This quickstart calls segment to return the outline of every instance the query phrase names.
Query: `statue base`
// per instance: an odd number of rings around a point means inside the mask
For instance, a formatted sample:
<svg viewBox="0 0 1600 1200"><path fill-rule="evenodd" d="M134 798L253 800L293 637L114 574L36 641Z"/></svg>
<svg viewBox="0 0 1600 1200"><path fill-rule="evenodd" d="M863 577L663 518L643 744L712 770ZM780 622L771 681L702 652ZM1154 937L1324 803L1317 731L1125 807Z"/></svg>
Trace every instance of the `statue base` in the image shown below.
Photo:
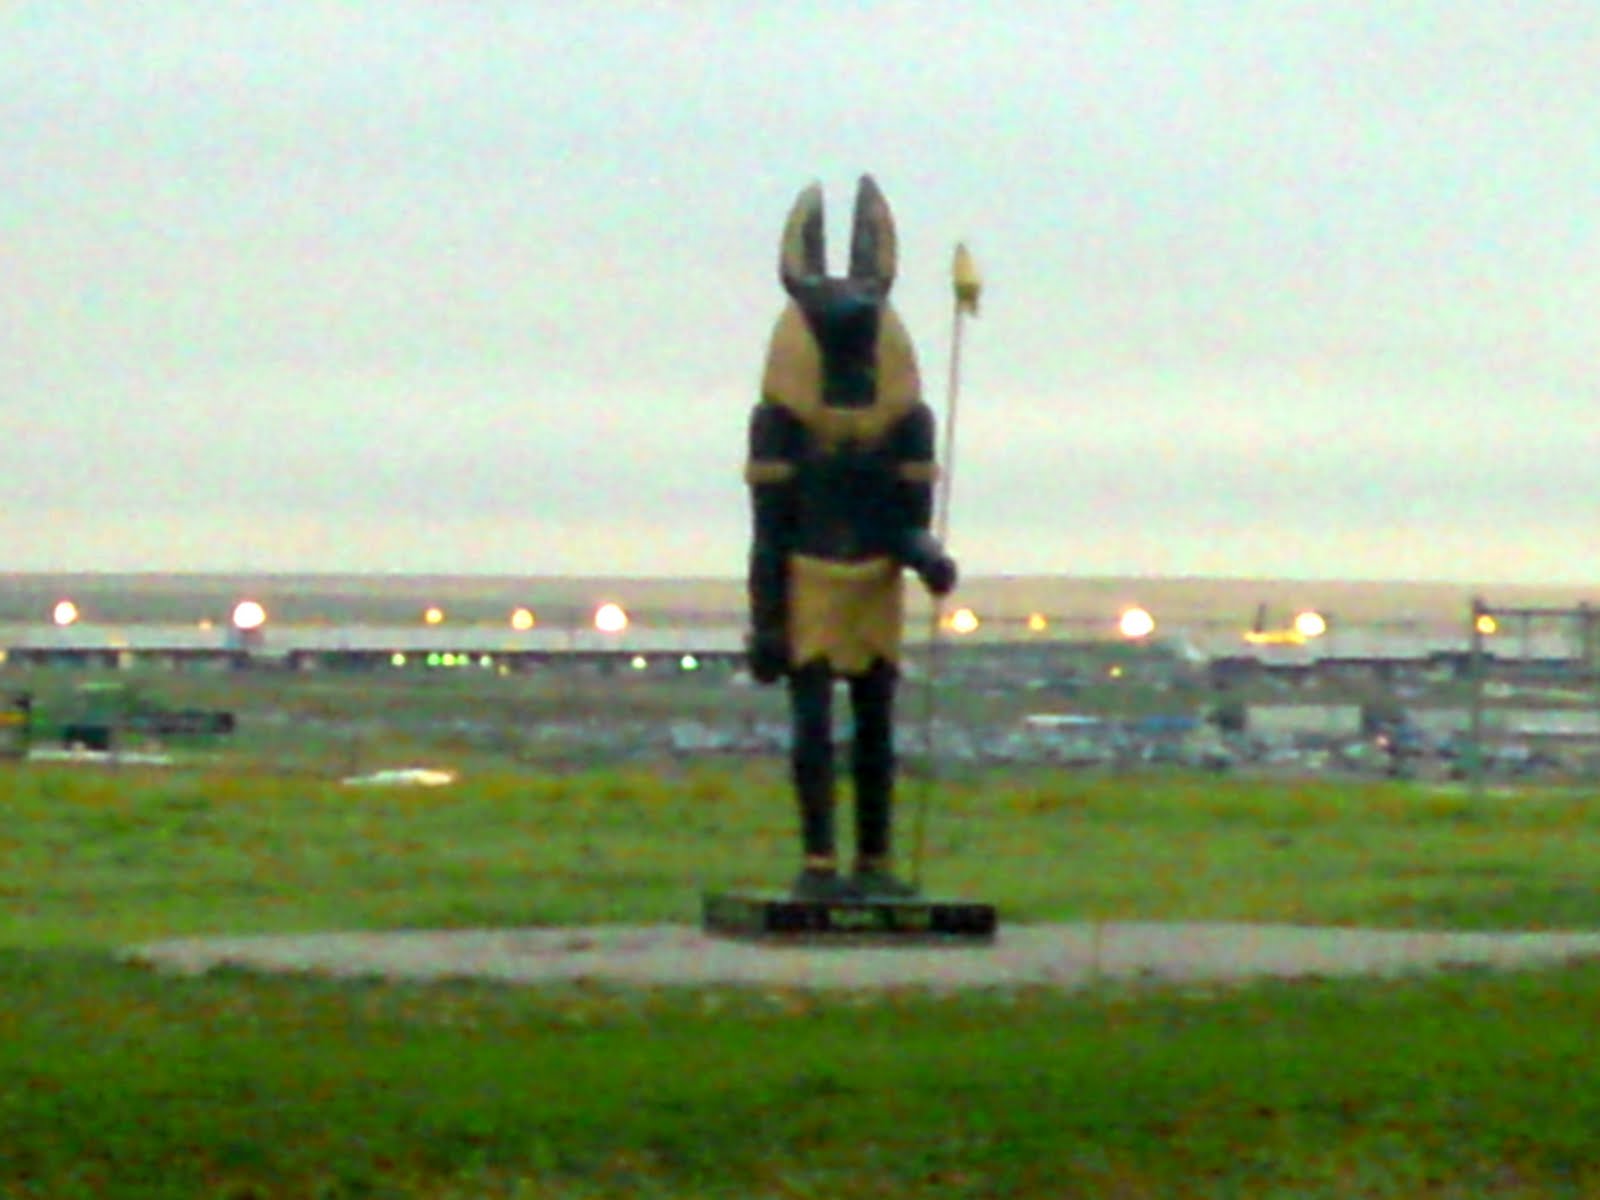
<svg viewBox="0 0 1600 1200"><path fill-rule="evenodd" d="M706 894L703 899L703 929L710 935L782 943L967 944L992 942L999 924L994 904L953 899L901 898L800 899L783 893L733 892Z"/></svg>

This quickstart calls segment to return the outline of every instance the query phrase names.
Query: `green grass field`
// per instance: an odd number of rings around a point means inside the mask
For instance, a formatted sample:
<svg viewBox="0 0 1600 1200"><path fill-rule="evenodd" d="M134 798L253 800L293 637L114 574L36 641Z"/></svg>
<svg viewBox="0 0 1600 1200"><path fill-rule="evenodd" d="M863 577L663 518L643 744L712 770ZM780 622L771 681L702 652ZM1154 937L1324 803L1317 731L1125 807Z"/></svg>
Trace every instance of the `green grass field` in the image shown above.
<svg viewBox="0 0 1600 1200"><path fill-rule="evenodd" d="M0 944L35 948L104 946L157 936L311 929L695 920L702 888L783 883L795 866L797 837L787 789L771 763L738 768L473 775L446 789L362 789L301 775L28 768L12 774L0 810ZM1007 919L1235 919L1483 929L1600 926L1600 808L1577 792L1492 793L1482 798L1418 785L1222 780L1207 776L1110 776L1041 773L940 784L932 792L925 877L930 889L992 897ZM913 779L903 784L902 842L921 794Z"/></svg>
<svg viewBox="0 0 1600 1200"><path fill-rule="evenodd" d="M1593 1020L1600 1003L1600 965L1521 975L1458 973L1409 980L1053 993L811 995L786 991L348 984L224 973L182 981L117 964L110 951L133 940L213 932L694 920L701 887L785 879L795 854L789 799L771 766L758 769L467 775L455 788L399 792L353 789L315 778L234 771L147 773L9 767L0 804L0 1197L865 1197L869 1196L1348 1197L1586 1196L1600 1191ZM1594 927L1600 815L1587 795L1468 795L1400 785L1277 784L1156 776L1125 780L1044 773L942 785L933 796L928 884L996 899L1006 921L1099 917L1232 918L1474 928Z"/></svg>

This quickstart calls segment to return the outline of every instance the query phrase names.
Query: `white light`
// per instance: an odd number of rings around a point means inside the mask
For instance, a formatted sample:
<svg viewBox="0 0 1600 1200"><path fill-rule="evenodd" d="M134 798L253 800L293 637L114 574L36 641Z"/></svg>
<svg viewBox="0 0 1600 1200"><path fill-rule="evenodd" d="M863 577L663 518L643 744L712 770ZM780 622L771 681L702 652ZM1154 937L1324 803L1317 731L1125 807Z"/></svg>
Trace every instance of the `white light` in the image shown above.
<svg viewBox="0 0 1600 1200"><path fill-rule="evenodd" d="M948 620L948 626L951 631L958 634L969 634L974 632L980 627L980 620L973 610L969 608L961 608L952 613Z"/></svg>
<svg viewBox="0 0 1600 1200"><path fill-rule="evenodd" d="M1119 618L1119 630L1122 636L1129 639L1139 639L1149 636L1155 630L1155 620L1149 612L1139 607L1133 607L1124 611Z"/></svg>
<svg viewBox="0 0 1600 1200"><path fill-rule="evenodd" d="M594 614L593 623L596 630L603 633L620 633L629 626L629 618L626 612L618 603L607 603L600 606Z"/></svg>
<svg viewBox="0 0 1600 1200"><path fill-rule="evenodd" d="M430 625L439 625L444 619L444 615L443 610L435 606L425 610L423 618L425 622Z"/></svg>
<svg viewBox="0 0 1600 1200"><path fill-rule="evenodd" d="M534 614L527 608L518 608L511 613L510 622L513 629L520 632L530 630L535 627L536 621Z"/></svg>
<svg viewBox="0 0 1600 1200"><path fill-rule="evenodd" d="M699 663L697 657L692 654L684 654L680 661L680 666L683 671L692 671L698 669Z"/></svg>
<svg viewBox="0 0 1600 1200"><path fill-rule="evenodd" d="M1323 635L1327 630L1327 624L1325 619L1321 614L1314 611L1307 610L1297 614L1294 620L1294 629L1303 638L1312 639Z"/></svg>
<svg viewBox="0 0 1600 1200"><path fill-rule="evenodd" d="M52 617L55 624L61 627L66 627L76 622L79 618L79 611L72 601L63 599L54 606Z"/></svg>
<svg viewBox="0 0 1600 1200"><path fill-rule="evenodd" d="M245 600L236 605L232 615L232 623L238 630L247 631L258 629L265 623L267 616L265 609L260 603L252 600Z"/></svg>

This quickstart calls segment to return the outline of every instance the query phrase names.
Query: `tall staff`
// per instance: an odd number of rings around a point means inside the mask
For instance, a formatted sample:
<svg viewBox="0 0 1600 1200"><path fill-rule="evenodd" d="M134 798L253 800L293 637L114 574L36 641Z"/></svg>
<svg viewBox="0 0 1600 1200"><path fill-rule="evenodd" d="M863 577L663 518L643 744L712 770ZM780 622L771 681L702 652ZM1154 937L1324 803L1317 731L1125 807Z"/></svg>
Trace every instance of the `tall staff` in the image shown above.
<svg viewBox="0 0 1600 1200"><path fill-rule="evenodd" d="M954 454L965 317L978 315L982 284L973 259L964 243L955 247L951 273L953 300L951 345L940 474L936 490L934 532L940 543L947 544L955 461ZM944 622L943 597L934 596L931 601L927 664L923 694L923 744L928 763L919 793L914 825L911 873L913 885L920 891L929 798L937 773L933 741L936 687L942 661L943 642L939 634Z"/></svg>

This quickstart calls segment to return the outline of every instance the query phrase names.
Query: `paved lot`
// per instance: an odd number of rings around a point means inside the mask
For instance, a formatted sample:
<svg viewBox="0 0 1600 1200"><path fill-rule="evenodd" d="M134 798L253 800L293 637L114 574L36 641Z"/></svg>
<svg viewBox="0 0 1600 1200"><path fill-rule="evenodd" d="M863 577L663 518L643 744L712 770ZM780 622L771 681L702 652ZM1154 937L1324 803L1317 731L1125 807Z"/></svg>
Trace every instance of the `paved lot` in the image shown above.
<svg viewBox="0 0 1600 1200"><path fill-rule="evenodd" d="M852 989L904 986L938 989L1023 986L1081 987L1109 979L1172 982L1353 975L1390 975L1442 967L1522 968L1600 955L1600 933L1451 933L1229 924L1069 923L1004 926L994 944L962 947L776 946L714 938L688 926L654 926L351 933L167 941L130 948L124 958L178 974L229 966L349 978L378 977L411 980L470 978L525 985L581 980L634 986L719 985Z"/></svg>

